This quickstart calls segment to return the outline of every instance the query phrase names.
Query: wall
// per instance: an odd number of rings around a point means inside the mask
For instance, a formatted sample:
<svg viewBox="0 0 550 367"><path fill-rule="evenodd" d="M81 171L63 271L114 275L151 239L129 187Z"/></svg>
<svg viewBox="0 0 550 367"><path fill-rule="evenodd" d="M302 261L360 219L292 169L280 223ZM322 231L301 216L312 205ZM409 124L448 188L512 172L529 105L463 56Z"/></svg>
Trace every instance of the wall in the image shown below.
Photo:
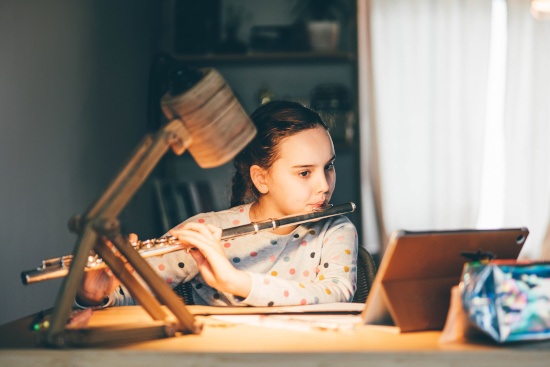
<svg viewBox="0 0 550 367"><path fill-rule="evenodd" d="M146 132L147 87L149 67L162 35L162 7L171 1L139 0L48 0L1 0L0 8L0 324L53 306L61 281L57 279L23 287L19 272L40 266L42 260L71 254L77 237L68 231L66 223L72 215L84 212L101 193ZM279 97L307 98L313 86L321 82L341 82L353 86L353 74L346 65L338 65L327 72L326 65L304 63L300 65L245 65L219 68L250 113L257 105L255 94L264 81L270 84ZM135 232L143 239L160 235L148 181L138 192L120 216L124 232ZM203 171L188 157L179 159L173 169L186 178L213 180L217 189L215 194L220 209L229 199L226 188L230 175L230 165ZM353 151L338 152L338 188L333 197L333 202L358 201L354 194L357 190L356 180L345 178L356 174L356 165ZM271 18L252 18L248 21L263 24L283 22L269 7ZM257 3L250 0L233 2L249 6Z"/></svg>
<svg viewBox="0 0 550 367"><path fill-rule="evenodd" d="M258 93L263 86L268 86L276 99L290 99L309 104L312 92L319 84L342 84L349 89L354 100L356 91L356 65L353 59L310 58L290 57L268 60L251 58L224 59L223 55L210 51L211 58L197 61L190 58L186 61L193 67L214 67L224 77L247 112L252 113L260 104ZM225 26L231 9L241 15L237 35L240 41L245 43L249 53L254 54L254 50L250 46L250 37L252 26L291 25L297 18L296 6L297 0L283 0L272 2L267 2L252 0L220 0L220 40L225 40ZM167 172L183 181L196 180L207 180L214 188L214 194L219 205L216 209L224 209L229 204L230 192L228 188L233 172L232 164L207 170L200 169L187 154L183 159L168 160ZM332 202L338 204L351 201L360 204L360 197L358 179L357 147L343 146L337 142L336 161L337 182ZM174 5L174 0L165 0L166 11L163 26L165 30L162 46L166 52L173 52L171 33L175 28L170 10ZM351 53L355 50L354 21L348 21L342 26L341 37L338 50ZM361 232L359 212L348 215ZM354 9L353 1L347 1L350 9Z"/></svg>
<svg viewBox="0 0 550 367"><path fill-rule="evenodd" d="M69 217L85 210L102 191L145 133L148 71L158 36L158 6L155 0L80 0L32 1L2 0L0 4L0 203L0 324L52 306L60 284L59 279L23 287L19 277L20 272L39 266L42 260L71 253L76 237L68 231L66 224ZM145 189L138 193L121 216L123 225L143 237L151 236L153 231L147 217L139 214L149 210L149 198Z"/></svg>

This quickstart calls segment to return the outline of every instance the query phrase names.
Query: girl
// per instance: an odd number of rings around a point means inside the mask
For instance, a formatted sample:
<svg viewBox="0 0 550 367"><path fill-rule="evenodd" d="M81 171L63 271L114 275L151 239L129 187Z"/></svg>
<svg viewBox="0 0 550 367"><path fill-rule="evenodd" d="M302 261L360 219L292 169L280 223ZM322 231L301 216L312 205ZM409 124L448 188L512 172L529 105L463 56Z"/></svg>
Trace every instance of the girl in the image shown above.
<svg viewBox="0 0 550 367"><path fill-rule="evenodd" d="M286 216L302 214L328 204L333 192L336 178L334 164L335 156L333 144L327 128L317 113L297 103L284 101L274 101L259 107L251 117L258 130L257 136L234 160L236 170L232 184L232 208L224 211L200 214L189 219L168 232L188 246L190 251L179 251L147 259L152 267L173 287L183 282L192 282L194 304L213 305L249 305L253 306L298 305L351 301L355 292L356 274L357 239L355 228L346 216L337 216L317 221L239 237L221 242L221 229ZM78 302L90 305L99 303L110 290L119 287L104 302L109 305L128 305L134 303L127 290L114 279L104 273L88 276L77 296Z"/></svg>

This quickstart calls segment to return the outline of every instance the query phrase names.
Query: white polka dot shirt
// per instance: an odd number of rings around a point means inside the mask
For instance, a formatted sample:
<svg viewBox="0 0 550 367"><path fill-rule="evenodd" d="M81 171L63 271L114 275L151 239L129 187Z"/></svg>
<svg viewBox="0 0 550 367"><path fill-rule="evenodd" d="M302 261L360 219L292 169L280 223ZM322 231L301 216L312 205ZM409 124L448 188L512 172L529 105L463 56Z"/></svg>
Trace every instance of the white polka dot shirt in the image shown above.
<svg viewBox="0 0 550 367"><path fill-rule="evenodd" d="M147 259L150 264L169 285L174 287L183 282L191 282L195 304L220 306L225 305L273 306L298 305L351 301L356 289L356 266L358 239L355 227L346 216L335 216L326 219L302 224L286 235L277 235L266 231L223 241L222 246L230 262L238 269L248 272L252 277L252 288L247 299L218 291L205 283L200 274L193 258L184 251L178 251ZM221 228L227 228L250 223L249 214L251 203L223 211L200 214L189 219L184 222L192 221L212 224ZM110 295L110 305L124 305L135 304L128 291L122 286Z"/></svg>

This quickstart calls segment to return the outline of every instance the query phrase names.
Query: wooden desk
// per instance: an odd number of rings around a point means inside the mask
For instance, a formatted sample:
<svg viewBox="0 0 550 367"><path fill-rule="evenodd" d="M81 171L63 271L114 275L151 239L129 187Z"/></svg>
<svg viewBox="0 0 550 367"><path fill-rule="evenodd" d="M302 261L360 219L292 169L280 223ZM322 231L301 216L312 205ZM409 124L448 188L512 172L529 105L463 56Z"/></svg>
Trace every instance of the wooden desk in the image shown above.
<svg viewBox="0 0 550 367"><path fill-rule="evenodd" d="M357 325L354 330L344 331L321 330L301 332L230 323L203 316L196 317L206 324L201 335L187 335L120 346L95 348L57 349L35 347L33 333L28 329L33 317L31 316L0 326L0 366L107 366L158 367L171 365L184 366L301 366L366 366L373 365L396 366L522 366L547 366L550 360L550 342L517 343L503 346L496 345L488 341L474 344L455 343L451 344L438 344L439 332L419 332L398 335L378 330L368 326ZM115 307L95 312L90 323L92 327L132 321L138 323L148 321L148 315L139 307Z"/></svg>

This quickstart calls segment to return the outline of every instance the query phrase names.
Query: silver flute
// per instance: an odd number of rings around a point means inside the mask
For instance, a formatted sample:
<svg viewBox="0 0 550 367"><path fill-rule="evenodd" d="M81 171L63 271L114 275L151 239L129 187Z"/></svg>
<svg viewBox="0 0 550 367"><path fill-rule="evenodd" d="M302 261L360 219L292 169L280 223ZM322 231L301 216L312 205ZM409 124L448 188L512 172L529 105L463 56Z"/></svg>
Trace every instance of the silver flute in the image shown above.
<svg viewBox="0 0 550 367"><path fill-rule="evenodd" d="M226 240L245 235L254 234L264 231L270 231L284 227L318 220L347 213L353 212L356 207L354 202L334 206L332 204L316 209L309 213L301 215L284 217L258 222L252 222L249 224L228 228L222 230L221 240ZM67 255L62 257L54 258L42 261L42 265L38 268L21 272L21 278L24 285L40 282L46 280L63 277L67 275L72 261L72 255ZM170 236L165 236L160 238L144 240L131 243L135 250L144 258L158 256L179 250L188 249L188 246L180 243L176 237ZM101 258L92 251L88 258L85 270L90 270L102 268L107 266Z"/></svg>

